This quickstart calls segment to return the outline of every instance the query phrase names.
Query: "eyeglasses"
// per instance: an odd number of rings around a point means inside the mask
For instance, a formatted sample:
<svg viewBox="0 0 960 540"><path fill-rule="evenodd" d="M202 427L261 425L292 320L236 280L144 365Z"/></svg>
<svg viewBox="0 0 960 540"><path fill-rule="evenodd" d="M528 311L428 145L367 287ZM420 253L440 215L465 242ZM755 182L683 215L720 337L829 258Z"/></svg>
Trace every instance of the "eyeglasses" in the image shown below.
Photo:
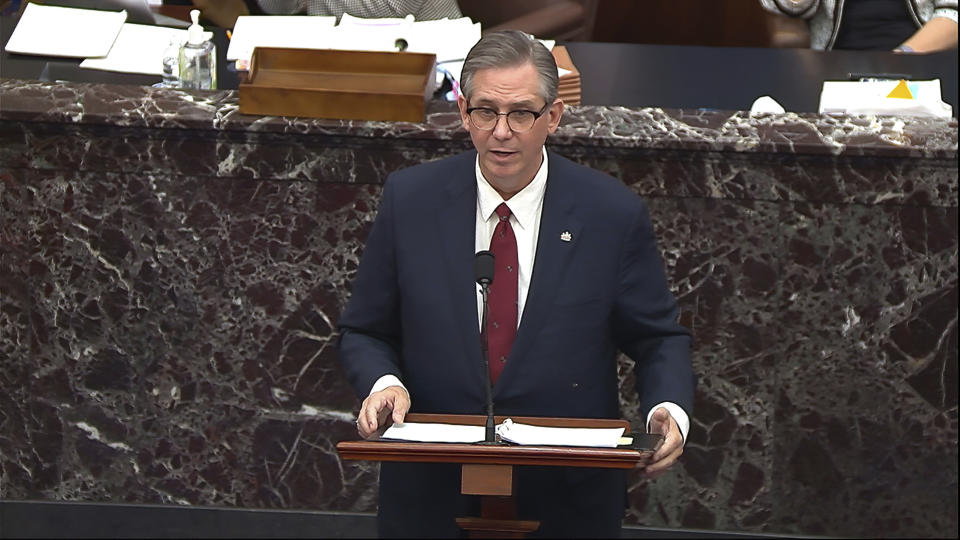
<svg viewBox="0 0 960 540"><path fill-rule="evenodd" d="M466 111L470 118L472 124L479 129L484 130L493 130L496 126L500 116L506 116L507 126L514 132L524 132L530 130L538 118L542 116L548 108L551 103L546 103L540 111L520 110L516 110L504 113L485 107L478 107L470 108Z"/></svg>

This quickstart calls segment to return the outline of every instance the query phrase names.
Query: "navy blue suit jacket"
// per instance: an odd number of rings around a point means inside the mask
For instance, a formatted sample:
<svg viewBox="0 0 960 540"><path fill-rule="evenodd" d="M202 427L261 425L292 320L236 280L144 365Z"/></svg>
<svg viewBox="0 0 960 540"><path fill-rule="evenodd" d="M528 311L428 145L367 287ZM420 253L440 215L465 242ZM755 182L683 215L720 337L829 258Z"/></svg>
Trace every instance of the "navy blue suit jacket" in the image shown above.
<svg viewBox="0 0 960 540"><path fill-rule="evenodd" d="M616 358L618 349L634 360L642 415L658 402L671 401L691 412L694 388L688 331L677 323L678 307L668 287L645 203L618 180L551 153L533 274L516 338L503 372L493 389L496 413L507 415L607 418L620 418ZM387 373L398 376L410 392L413 412L473 414L485 413L485 390L473 269L476 210L475 150L399 171L387 179L378 213L353 284L352 297L340 320L340 357L349 380L360 396L365 397L376 380Z"/></svg>

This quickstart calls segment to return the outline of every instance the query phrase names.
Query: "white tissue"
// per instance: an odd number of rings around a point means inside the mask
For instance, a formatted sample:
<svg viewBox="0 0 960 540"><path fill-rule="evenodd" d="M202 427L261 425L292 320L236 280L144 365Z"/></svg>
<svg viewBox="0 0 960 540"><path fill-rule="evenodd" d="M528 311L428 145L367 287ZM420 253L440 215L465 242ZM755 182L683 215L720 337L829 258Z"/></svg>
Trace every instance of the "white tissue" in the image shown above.
<svg viewBox="0 0 960 540"><path fill-rule="evenodd" d="M756 99L752 105L750 111L750 115L768 113L781 114L785 112L785 109L775 100L769 96L763 96Z"/></svg>

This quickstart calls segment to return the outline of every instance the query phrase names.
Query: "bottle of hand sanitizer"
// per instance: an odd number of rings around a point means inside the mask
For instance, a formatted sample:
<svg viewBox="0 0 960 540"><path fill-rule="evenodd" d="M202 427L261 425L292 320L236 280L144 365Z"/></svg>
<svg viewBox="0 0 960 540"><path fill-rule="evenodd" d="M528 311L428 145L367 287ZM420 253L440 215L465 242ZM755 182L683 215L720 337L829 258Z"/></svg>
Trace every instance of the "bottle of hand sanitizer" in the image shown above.
<svg viewBox="0 0 960 540"><path fill-rule="evenodd" d="M216 89L216 50L212 41L204 39L204 30L199 24L200 11L196 10L191 10L192 25L188 28L188 38L185 44L180 48L179 63L180 86L184 88L201 89Z"/></svg>

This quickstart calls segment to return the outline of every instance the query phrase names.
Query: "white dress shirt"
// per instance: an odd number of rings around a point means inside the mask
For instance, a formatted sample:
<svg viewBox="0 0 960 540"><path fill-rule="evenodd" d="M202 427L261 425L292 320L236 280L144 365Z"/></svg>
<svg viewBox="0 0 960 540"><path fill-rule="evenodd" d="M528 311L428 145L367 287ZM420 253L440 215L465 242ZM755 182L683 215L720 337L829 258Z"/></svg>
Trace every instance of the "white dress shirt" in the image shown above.
<svg viewBox="0 0 960 540"><path fill-rule="evenodd" d="M547 155L544 148L542 163L531 182L507 201L503 200L499 193L486 181L480 169L478 160L475 168L477 180L477 205L475 233L475 252L489 250L494 230L500 221L495 209L502 203L506 203L511 212L509 220L516 239L519 268L518 279L518 327L521 320L533 270L547 176ZM482 319L482 300L481 287L477 284L478 321Z"/></svg>
<svg viewBox="0 0 960 540"><path fill-rule="evenodd" d="M533 270L547 179L548 159L545 147L542 151L542 163L531 182L507 201L504 201L500 195L485 179L479 165L479 156L476 163L477 199L475 238L475 252L489 249L492 236L499 219L495 212L496 208L502 203L506 203L511 212L509 222L513 228L517 243L519 268L518 281L518 325L520 324ZM672 402L664 402L652 407L647 417L648 426L653 412L659 407L665 407L676 421L685 442L689 428L689 418L682 408ZM402 382L394 375L385 375L376 381L370 393L382 390L390 386L403 386ZM477 299L478 321L482 319L482 299L481 288L477 284Z"/></svg>

